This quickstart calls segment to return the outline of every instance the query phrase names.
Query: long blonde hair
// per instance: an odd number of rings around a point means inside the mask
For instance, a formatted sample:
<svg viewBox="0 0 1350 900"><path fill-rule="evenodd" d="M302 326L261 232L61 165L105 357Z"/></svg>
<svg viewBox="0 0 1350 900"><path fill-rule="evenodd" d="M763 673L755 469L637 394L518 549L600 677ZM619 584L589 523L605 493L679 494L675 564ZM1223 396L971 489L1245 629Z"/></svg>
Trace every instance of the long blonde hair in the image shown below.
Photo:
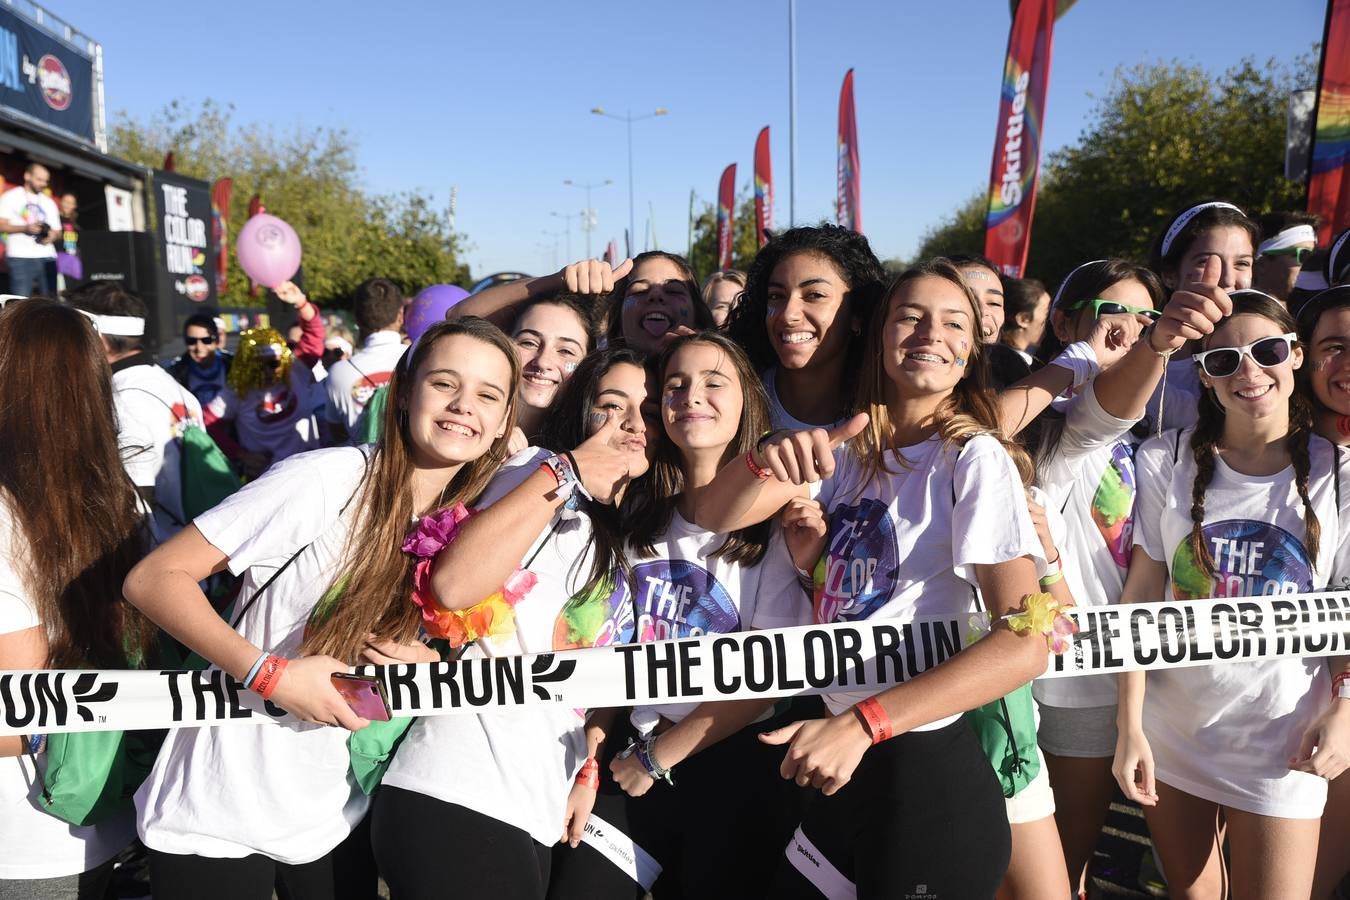
<svg viewBox="0 0 1350 900"><path fill-rule="evenodd" d="M911 267L895 278L874 311L857 396L857 409L870 415L868 425L851 443L851 450L864 469L866 483L884 472L895 473L888 463L893 460L903 469L908 463L898 449L889 446L892 430L886 397L887 376L883 360L885 323L895 294L903 285L924 278L938 278L949 282L960 290L969 305L972 323L980 323L981 315L979 301L954 265L946 258L938 257ZM970 354L966 362L966 373L943 401L934 416L937 431L944 444L959 447L976 435L987 434L998 440L1015 462L1024 485L1030 485L1034 473L1030 459L1022 447L1004 436L1001 430L985 347L972 330Z"/></svg>
<svg viewBox="0 0 1350 900"><path fill-rule="evenodd" d="M421 621L419 611L410 599L415 559L400 550L413 518L435 510L415 510L412 497L413 449L407 410L419 368L438 340L455 335L469 336L497 348L509 362L512 382L508 387L509 404L502 434L484 455L460 467L435 508L476 501L506 456L510 433L515 421L515 398L521 371L518 358L508 337L490 322L473 316L450 322L440 322L427 329L396 367L388 387L390 395L384 410L382 437L371 455L355 503L350 536L337 575L313 616L301 652L310 655L325 654L347 662L355 659L370 632L381 638L406 643L416 638Z"/></svg>

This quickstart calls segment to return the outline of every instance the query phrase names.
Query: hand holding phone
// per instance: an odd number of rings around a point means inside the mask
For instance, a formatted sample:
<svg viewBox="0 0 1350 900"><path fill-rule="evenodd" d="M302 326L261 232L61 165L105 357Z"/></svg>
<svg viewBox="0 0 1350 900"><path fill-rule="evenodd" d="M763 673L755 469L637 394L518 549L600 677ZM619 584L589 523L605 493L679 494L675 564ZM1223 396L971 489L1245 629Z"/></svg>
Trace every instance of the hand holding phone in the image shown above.
<svg viewBox="0 0 1350 900"><path fill-rule="evenodd" d="M391 715L383 684L374 676L336 672L331 675L331 684L342 696L355 714L370 721L390 721Z"/></svg>

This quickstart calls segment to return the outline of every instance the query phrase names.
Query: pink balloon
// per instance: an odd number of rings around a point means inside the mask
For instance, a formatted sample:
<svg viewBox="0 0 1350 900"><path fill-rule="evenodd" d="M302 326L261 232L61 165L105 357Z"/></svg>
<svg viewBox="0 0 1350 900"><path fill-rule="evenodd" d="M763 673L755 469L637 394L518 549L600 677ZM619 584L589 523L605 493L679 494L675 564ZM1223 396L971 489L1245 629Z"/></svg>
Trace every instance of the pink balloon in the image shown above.
<svg viewBox="0 0 1350 900"><path fill-rule="evenodd" d="M250 279L263 287L272 288L292 278L298 270L301 262L301 245L295 230L284 220L263 212L248 219L240 231L236 247L238 262Z"/></svg>

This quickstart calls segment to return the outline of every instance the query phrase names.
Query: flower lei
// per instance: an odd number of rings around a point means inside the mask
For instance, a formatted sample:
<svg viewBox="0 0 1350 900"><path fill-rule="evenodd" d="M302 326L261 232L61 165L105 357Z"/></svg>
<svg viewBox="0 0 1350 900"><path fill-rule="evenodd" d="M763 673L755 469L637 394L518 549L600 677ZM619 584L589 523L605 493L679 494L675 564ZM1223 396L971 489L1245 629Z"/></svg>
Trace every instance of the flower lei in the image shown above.
<svg viewBox="0 0 1350 900"><path fill-rule="evenodd" d="M1047 637L1049 651L1056 655L1063 655L1071 646L1070 636L1080 631L1077 622L1065 615L1073 606L1063 606L1047 592L1024 594L1022 610L1001 617L1014 632L1021 634L1036 632ZM969 620L971 631L968 643L972 643L988 632L989 628L982 615L972 615Z"/></svg>
<svg viewBox="0 0 1350 900"><path fill-rule="evenodd" d="M461 503L442 508L422 518L402 546L402 551L416 557L411 600L420 609L424 630L433 637L446 639L454 648L485 637L494 638L515 632L514 606L535 586L537 578L533 573L517 566L500 590L471 607L461 610L449 610L438 604L431 586L431 575L435 556L456 538L460 524L474 514Z"/></svg>

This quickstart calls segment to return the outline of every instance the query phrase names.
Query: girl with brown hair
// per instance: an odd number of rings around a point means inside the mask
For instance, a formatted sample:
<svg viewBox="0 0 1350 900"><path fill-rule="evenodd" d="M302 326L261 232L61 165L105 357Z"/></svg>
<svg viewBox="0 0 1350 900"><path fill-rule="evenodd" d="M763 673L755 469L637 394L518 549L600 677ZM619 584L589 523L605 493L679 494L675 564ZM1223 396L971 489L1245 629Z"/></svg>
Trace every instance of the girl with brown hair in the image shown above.
<svg viewBox="0 0 1350 900"><path fill-rule="evenodd" d="M789 747L780 769L784 777L821 790L789 843L773 896L885 896L920 885L937 896L992 896L999 887L1011 850L1003 790L962 712L1006 695L1044 670L1047 641L1037 633L1016 633L1000 620L1030 604L1047 602L1036 586L1044 552L1027 510L1025 488L1031 467L1024 453L1001 436L980 332L981 306L955 266L940 258L909 270L896 279L877 308L859 387L858 414L835 429L802 431L774 437L717 476L717 502L694 510L695 521L712 528L737 527L766 517L811 493L824 509L824 529L787 533L794 564L810 573L814 622L823 623L975 612L977 589L994 625L986 638L910 680L881 691L837 691L824 695L829 717L789 724L761 738L767 743Z"/></svg>
<svg viewBox="0 0 1350 900"><path fill-rule="evenodd" d="M1220 597L1265 596L1345 587L1350 570L1350 539L1343 525L1350 513L1333 447L1315 432L1310 402L1295 384L1304 357L1293 319L1280 302L1256 290L1231 293L1232 310L1200 344L1193 358L1203 388L1197 425L1144 441L1135 455L1138 481L1133 552L1121 603ZM1114 776L1127 797L1141 804L1173 897L1219 899L1230 876L1235 897L1309 896L1327 783L1344 769L1350 744L1350 702L1332 699L1327 661L1312 656L1121 675ZM1350 657L1330 661L1333 673L1350 669ZM1221 849L1227 839L1233 853L1226 863Z"/></svg>
<svg viewBox="0 0 1350 900"><path fill-rule="evenodd" d="M502 459L512 422L520 363L506 335L485 321L473 318L431 327L394 370L380 443L371 450L335 448L296 455L197 520L137 566L126 580L126 597L178 639L300 721L253 728L181 729L171 733L138 800L140 836L151 852L151 876L156 898L269 898L278 878L296 900L368 888L340 869L346 854L335 852L366 814L367 799L348 774L347 731L366 726L331 684L331 676L355 663L431 661L436 655L417 642L423 618L411 599L417 559L401 550L414 520L477 498ZM198 586L199 580L226 568L243 577L241 596L254 598L234 630L213 610Z"/></svg>
<svg viewBox="0 0 1350 900"><path fill-rule="evenodd" d="M109 367L91 321L72 308L51 300L35 298L12 303L0 313L0 383L5 384L5 402L0 404L0 669L124 668L144 663L152 645L154 629L121 597L120 582L147 550L146 512L119 458ZM73 826L42 811L37 804L46 762L43 737L35 735L0 739L0 898L102 898L114 858L135 837L130 815L121 815L87 827Z"/></svg>

